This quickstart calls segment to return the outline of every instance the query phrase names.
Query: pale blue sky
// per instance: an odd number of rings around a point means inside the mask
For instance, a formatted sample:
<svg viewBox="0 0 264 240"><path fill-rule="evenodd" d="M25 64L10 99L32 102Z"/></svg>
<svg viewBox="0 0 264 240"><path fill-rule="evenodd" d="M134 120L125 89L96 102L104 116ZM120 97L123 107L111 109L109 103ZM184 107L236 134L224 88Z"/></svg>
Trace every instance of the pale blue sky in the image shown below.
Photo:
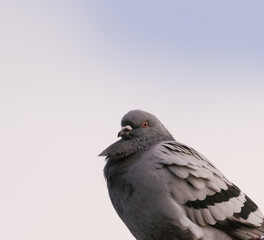
<svg viewBox="0 0 264 240"><path fill-rule="evenodd" d="M0 111L1 115L0 122L0 239L11 240L43 240L100 239L133 240L132 236L114 211L109 200L102 172L104 160L96 156L115 140L119 130L121 117L129 110L137 108L149 111L161 119L177 140L192 146L210 159L229 178L239 186L264 210L262 184L261 177L263 173L264 95L264 28L263 1L83 1L37 1L16 0L0 2Z"/></svg>

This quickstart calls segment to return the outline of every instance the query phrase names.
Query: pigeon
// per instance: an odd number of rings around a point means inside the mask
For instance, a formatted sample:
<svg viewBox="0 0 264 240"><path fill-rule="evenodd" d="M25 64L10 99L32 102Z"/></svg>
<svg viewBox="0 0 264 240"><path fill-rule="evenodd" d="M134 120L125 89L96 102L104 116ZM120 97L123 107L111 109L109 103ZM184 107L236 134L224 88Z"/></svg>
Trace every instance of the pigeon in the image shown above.
<svg viewBox="0 0 264 240"><path fill-rule="evenodd" d="M251 240L264 239L264 232L263 215L256 204L234 184L227 179L207 158L192 148L175 140L174 138L161 122L153 114L140 110L131 110L123 117L121 123L121 130L118 134L119 140L108 147L99 155L106 158L104 173L111 202L117 213L135 238L139 240L228 240L235 239Z"/></svg>

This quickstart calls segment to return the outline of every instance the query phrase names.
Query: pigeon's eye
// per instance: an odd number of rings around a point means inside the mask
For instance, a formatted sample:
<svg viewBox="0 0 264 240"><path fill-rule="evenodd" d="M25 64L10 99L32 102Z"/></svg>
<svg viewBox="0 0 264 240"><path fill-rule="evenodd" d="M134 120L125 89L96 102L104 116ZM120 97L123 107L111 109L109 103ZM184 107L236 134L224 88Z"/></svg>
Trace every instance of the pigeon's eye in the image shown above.
<svg viewBox="0 0 264 240"><path fill-rule="evenodd" d="M144 122L143 122L141 126L144 128L147 128L149 125L147 121L146 121Z"/></svg>

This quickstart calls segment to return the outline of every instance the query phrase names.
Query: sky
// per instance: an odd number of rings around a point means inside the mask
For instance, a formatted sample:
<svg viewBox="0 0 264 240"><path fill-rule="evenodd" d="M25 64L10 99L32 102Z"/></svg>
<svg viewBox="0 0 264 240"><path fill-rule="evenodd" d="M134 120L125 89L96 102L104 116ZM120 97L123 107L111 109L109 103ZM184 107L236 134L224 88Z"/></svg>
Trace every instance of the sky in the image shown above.
<svg viewBox="0 0 264 240"><path fill-rule="evenodd" d="M49 1L13 0L0 3L0 153L0 239L11 240L44 240L99 239L134 240L132 236L115 212L109 199L103 173L105 160L97 155L117 139L121 118L128 110L139 109L151 112L161 120L177 140L193 147L211 160L225 175L245 192L264 210L262 179L264 164L263 140L264 130L264 30L263 1L226 0L220 1L157 1L83 0L71 1Z"/></svg>

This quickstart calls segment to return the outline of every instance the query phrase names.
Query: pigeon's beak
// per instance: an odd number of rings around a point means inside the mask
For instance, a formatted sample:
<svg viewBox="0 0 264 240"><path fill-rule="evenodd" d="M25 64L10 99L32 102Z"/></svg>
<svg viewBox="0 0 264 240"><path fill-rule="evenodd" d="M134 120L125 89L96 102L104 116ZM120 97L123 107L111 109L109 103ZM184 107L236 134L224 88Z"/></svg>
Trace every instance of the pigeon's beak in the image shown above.
<svg viewBox="0 0 264 240"><path fill-rule="evenodd" d="M129 134L129 133L132 129L132 127L128 125L123 127L122 127L120 132L118 133L118 137L121 137Z"/></svg>

